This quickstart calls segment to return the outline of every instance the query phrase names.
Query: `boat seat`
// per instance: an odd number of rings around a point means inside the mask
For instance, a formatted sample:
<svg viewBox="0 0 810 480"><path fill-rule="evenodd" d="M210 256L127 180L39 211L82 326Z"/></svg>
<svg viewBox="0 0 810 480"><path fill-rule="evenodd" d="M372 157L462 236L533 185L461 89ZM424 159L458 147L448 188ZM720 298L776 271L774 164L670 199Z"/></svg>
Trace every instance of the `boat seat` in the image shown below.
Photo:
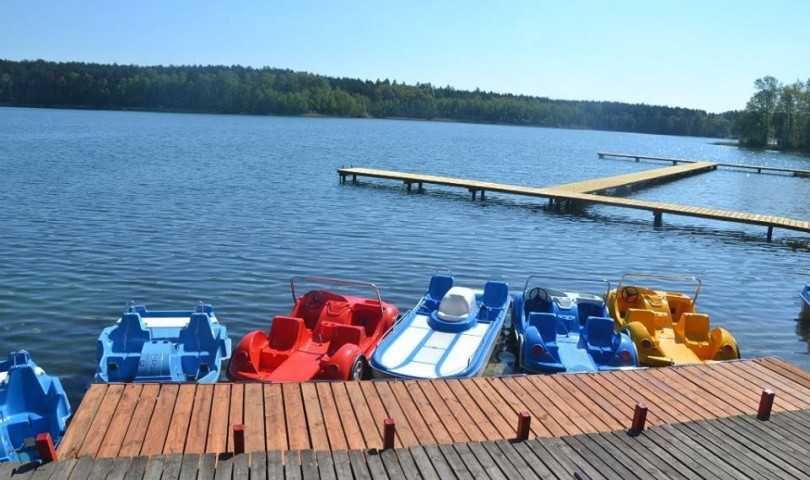
<svg viewBox="0 0 810 480"><path fill-rule="evenodd" d="M529 314L528 321L529 325L536 327L547 349L556 346L557 326L558 321L555 314L544 312L533 312Z"/></svg>
<svg viewBox="0 0 810 480"><path fill-rule="evenodd" d="M209 317L203 313L193 313L190 318L189 324L180 331L178 339L183 348L183 353L181 360L183 372L188 376L200 373L205 376L216 363L216 356L219 345L212 328Z"/></svg>
<svg viewBox="0 0 810 480"><path fill-rule="evenodd" d="M605 358L612 356L615 349L614 341L615 336L613 319L602 317L591 316L587 318L583 332L585 337L585 342L589 353Z"/></svg>
<svg viewBox="0 0 810 480"><path fill-rule="evenodd" d="M594 300L579 299L577 302L577 313L579 324L585 326L589 317L603 317L605 313L604 303Z"/></svg>
<svg viewBox="0 0 810 480"><path fill-rule="evenodd" d="M337 350L347 343L359 345L363 335L364 331L362 327L342 324L335 324L332 331L331 341L330 342L327 353L330 355L334 354Z"/></svg>
<svg viewBox="0 0 810 480"><path fill-rule="evenodd" d="M144 345L150 338L149 331L145 328L140 315L137 313L127 313L122 316L121 322L110 333L110 339L112 342L112 351L117 354L122 355L139 355Z"/></svg>
<svg viewBox="0 0 810 480"><path fill-rule="evenodd" d="M708 314L693 313L684 313L681 318L680 323L682 323L682 330L685 344L693 350L705 350L710 348L710 322Z"/></svg>
<svg viewBox="0 0 810 480"><path fill-rule="evenodd" d="M625 318L627 323L634 322L638 322L645 326L649 334L654 338L656 337L657 324L655 314L653 311L644 309L638 309L632 308L628 310Z"/></svg>
<svg viewBox="0 0 810 480"><path fill-rule="evenodd" d="M502 282L486 282L484 289L481 308L479 314L479 318L485 320L492 321L496 319L503 308L509 297L508 285Z"/></svg>
<svg viewBox="0 0 810 480"><path fill-rule="evenodd" d="M434 275L431 278L426 299L429 304L428 306L430 310L436 309L444 296L452 286L454 282L452 276Z"/></svg>
<svg viewBox="0 0 810 480"><path fill-rule="evenodd" d="M275 350L284 351L292 349L297 343L303 326L304 320L297 317L277 316L273 319L269 335L269 346Z"/></svg>
<svg viewBox="0 0 810 480"><path fill-rule="evenodd" d="M379 324L382 317L382 312L378 303L375 306L359 304L355 305L351 317L351 325L357 326L363 328L367 336L371 336L374 332Z"/></svg>

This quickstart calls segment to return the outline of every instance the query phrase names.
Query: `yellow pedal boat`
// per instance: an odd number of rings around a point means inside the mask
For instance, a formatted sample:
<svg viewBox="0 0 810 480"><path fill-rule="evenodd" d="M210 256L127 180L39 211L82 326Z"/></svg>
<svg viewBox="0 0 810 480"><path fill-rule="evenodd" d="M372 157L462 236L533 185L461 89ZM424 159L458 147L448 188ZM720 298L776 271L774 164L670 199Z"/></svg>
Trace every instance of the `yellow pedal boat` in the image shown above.
<svg viewBox="0 0 810 480"><path fill-rule="evenodd" d="M727 360L740 358L739 348L734 337L726 329L718 327L710 328L709 315L696 312L695 305L701 286L700 280L692 276L667 276L633 273L624 275L617 288L608 293L608 306L618 331L626 330L638 348L639 365L660 366L701 363L705 361ZM688 282L696 286L692 296L683 293L666 291L643 287L639 283L667 283L672 282Z"/></svg>

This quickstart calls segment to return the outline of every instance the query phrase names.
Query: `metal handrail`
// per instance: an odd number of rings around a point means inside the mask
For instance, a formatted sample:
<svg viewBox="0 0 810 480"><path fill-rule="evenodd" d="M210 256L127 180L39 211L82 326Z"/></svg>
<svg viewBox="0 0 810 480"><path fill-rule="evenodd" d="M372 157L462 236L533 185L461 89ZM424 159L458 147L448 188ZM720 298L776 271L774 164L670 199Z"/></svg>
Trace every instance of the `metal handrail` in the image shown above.
<svg viewBox="0 0 810 480"><path fill-rule="evenodd" d="M384 314L384 308L381 293L381 289L373 283L360 281L316 276L295 276L290 279L290 285L293 302L294 305L298 300L295 289L295 281L304 281L312 283L359 287L369 287L375 292L380 308L382 314Z"/></svg>
<svg viewBox="0 0 810 480"><path fill-rule="evenodd" d="M628 278L634 278L675 282L692 282L696 285L692 300L693 306L696 305L697 300L702 287L702 281L694 275L686 274L657 274L638 272L629 272L622 275L622 277L617 287L617 291L625 285Z"/></svg>

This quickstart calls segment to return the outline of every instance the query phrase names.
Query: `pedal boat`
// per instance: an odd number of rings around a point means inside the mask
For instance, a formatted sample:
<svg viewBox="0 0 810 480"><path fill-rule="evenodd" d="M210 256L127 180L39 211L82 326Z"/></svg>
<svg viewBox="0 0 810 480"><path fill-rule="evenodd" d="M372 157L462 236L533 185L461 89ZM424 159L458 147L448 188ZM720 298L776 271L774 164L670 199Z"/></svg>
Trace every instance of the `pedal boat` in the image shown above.
<svg viewBox="0 0 810 480"><path fill-rule="evenodd" d="M603 281L606 288L603 296L557 290L538 286L537 277L532 276L527 279L523 293L513 294L512 319L516 353L516 369L531 373L592 372L635 368L638 364L638 357L635 345L628 334L616 332L604 299L610 289L608 281ZM570 279L558 279L554 282L562 280L587 283L594 280Z"/></svg>
<svg viewBox="0 0 810 480"><path fill-rule="evenodd" d="M66 394L58 378L49 375L32 360L28 352L22 350L8 354L7 360L0 362L0 462L10 462L27 463L39 459L35 443L36 436L47 432L56 446L65 432L66 423L71 414L71 408Z"/></svg>
<svg viewBox="0 0 810 480"><path fill-rule="evenodd" d="M290 283L294 306L289 316L274 316L269 331L258 330L248 333L240 342L230 363L229 372L232 379L248 381L273 382L300 382L314 380L357 380L369 377L367 360L377 346L379 340L389 329L399 315L397 307L382 300L380 289L370 283L315 277L292 278ZM326 290L313 290L300 297L296 296L296 280L324 285L360 288L370 288L376 293L373 298L342 295Z"/></svg>
<svg viewBox="0 0 810 480"><path fill-rule="evenodd" d="M810 321L810 283L804 287L804 288L800 294L802 301L802 307L801 311L800 318L807 321Z"/></svg>
<svg viewBox="0 0 810 480"><path fill-rule="evenodd" d="M510 299L507 283L489 281L485 284L483 291L454 286L454 279L449 276L433 276L426 293L415 307L402 317L380 343L371 361L371 366L376 376L418 379L451 378L467 378L479 375L483 372L496 345L510 307Z"/></svg>
<svg viewBox="0 0 810 480"><path fill-rule="evenodd" d="M182 382L215 383L219 379L222 362L231 357L231 343L226 327L219 323L211 305L200 304L194 311L152 311L141 305L132 305L113 326L104 329L98 338L96 380L100 382Z"/></svg>
<svg viewBox="0 0 810 480"><path fill-rule="evenodd" d="M734 337L725 329L720 327L710 328L709 315L696 312L695 306L701 287L701 281L693 276L668 276L645 274L625 274L617 288L609 293L608 302L611 314L616 323L616 328L628 332L637 347L640 365L660 366L701 363L705 361L720 361L740 358L739 348ZM637 282L688 282L696 287L692 296L683 293L666 291L639 286Z"/></svg>

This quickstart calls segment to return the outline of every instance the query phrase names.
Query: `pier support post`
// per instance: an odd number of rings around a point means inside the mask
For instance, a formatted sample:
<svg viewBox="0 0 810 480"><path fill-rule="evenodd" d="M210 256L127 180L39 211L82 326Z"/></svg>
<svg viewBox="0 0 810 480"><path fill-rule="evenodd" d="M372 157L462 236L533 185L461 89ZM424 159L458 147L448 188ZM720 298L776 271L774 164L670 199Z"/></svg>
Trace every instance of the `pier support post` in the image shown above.
<svg viewBox="0 0 810 480"><path fill-rule="evenodd" d="M49 463L57 460L57 453L55 449L51 435L47 432L36 434L35 443L38 454L43 463Z"/></svg>
<svg viewBox="0 0 810 480"><path fill-rule="evenodd" d="M516 434L516 441L527 441L530 433L531 415L526 411L522 411L518 414L518 418Z"/></svg>
<svg viewBox="0 0 810 480"><path fill-rule="evenodd" d="M358 175L354 174L352 176L352 182L353 184L357 184L357 176Z"/></svg>
<svg viewBox="0 0 810 480"><path fill-rule="evenodd" d="M757 418L760 420L765 421L770 418L773 405L775 397L775 394L772 390L766 389L762 391L762 392L758 409Z"/></svg>
<svg viewBox="0 0 810 480"><path fill-rule="evenodd" d="M403 182L405 183L408 192L411 192L412 188L412 183L407 181Z"/></svg>
<svg viewBox="0 0 810 480"><path fill-rule="evenodd" d="M628 432L629 435L634 436L638 435L644 430L645 426L647 413L648 409L644 404L637 403L635 407L631 426Z"/></svg>
<svg viewBox="0 0 810 480"><path fill-rule="evenodd" d="M773 225L769 225L768 227L767 236L767 241L770 242L772 241L773 235Z"/></svg>
<svg viewBox="0 0 810 480"><path fill-rule="evenodd" d="M480 200L483 201L485 200L485 190L481 190L480 195Z"/></svg>
<svg viewBox="0 0 810 480"><path fill-rule="evenodd" d="M234 454L243 454L245 450L245 429L243 424L234 424L232 429L233 433Z"/></svg>
<svg viewBox="0 0 810 480"><path fill-rule="evenodd" d="M654 227L658 227L662 226L662 212L660 211L653 211L654 219Z"/></svg>
<svg viewBox="0 0 810 480"><path fill-rule="evenodd" d="M472 200L475 201L476 199L477 190L473 189L469 189L469 192L470 190Z"/></svg>
<svg viewBox="0 0 810 480"><path fill-rule="evenodd" d="M390 418L386 418L384 421L383 444L383 449L386 450L393 449L396 429L396 424L394 419Z"/></svg>
<svg viewBox="0 0 810 480"><path fill-rule="evenodd" d="M344 174L340 174L340 183L343 184L345 183L346 177Z"/></svg>
<svg viewBox="0 0 810 480"><path fill-rule="evenodd" d="M423 183L424 182L418 182L418 191L419 193L423 193L424 192Z"/></svg>

